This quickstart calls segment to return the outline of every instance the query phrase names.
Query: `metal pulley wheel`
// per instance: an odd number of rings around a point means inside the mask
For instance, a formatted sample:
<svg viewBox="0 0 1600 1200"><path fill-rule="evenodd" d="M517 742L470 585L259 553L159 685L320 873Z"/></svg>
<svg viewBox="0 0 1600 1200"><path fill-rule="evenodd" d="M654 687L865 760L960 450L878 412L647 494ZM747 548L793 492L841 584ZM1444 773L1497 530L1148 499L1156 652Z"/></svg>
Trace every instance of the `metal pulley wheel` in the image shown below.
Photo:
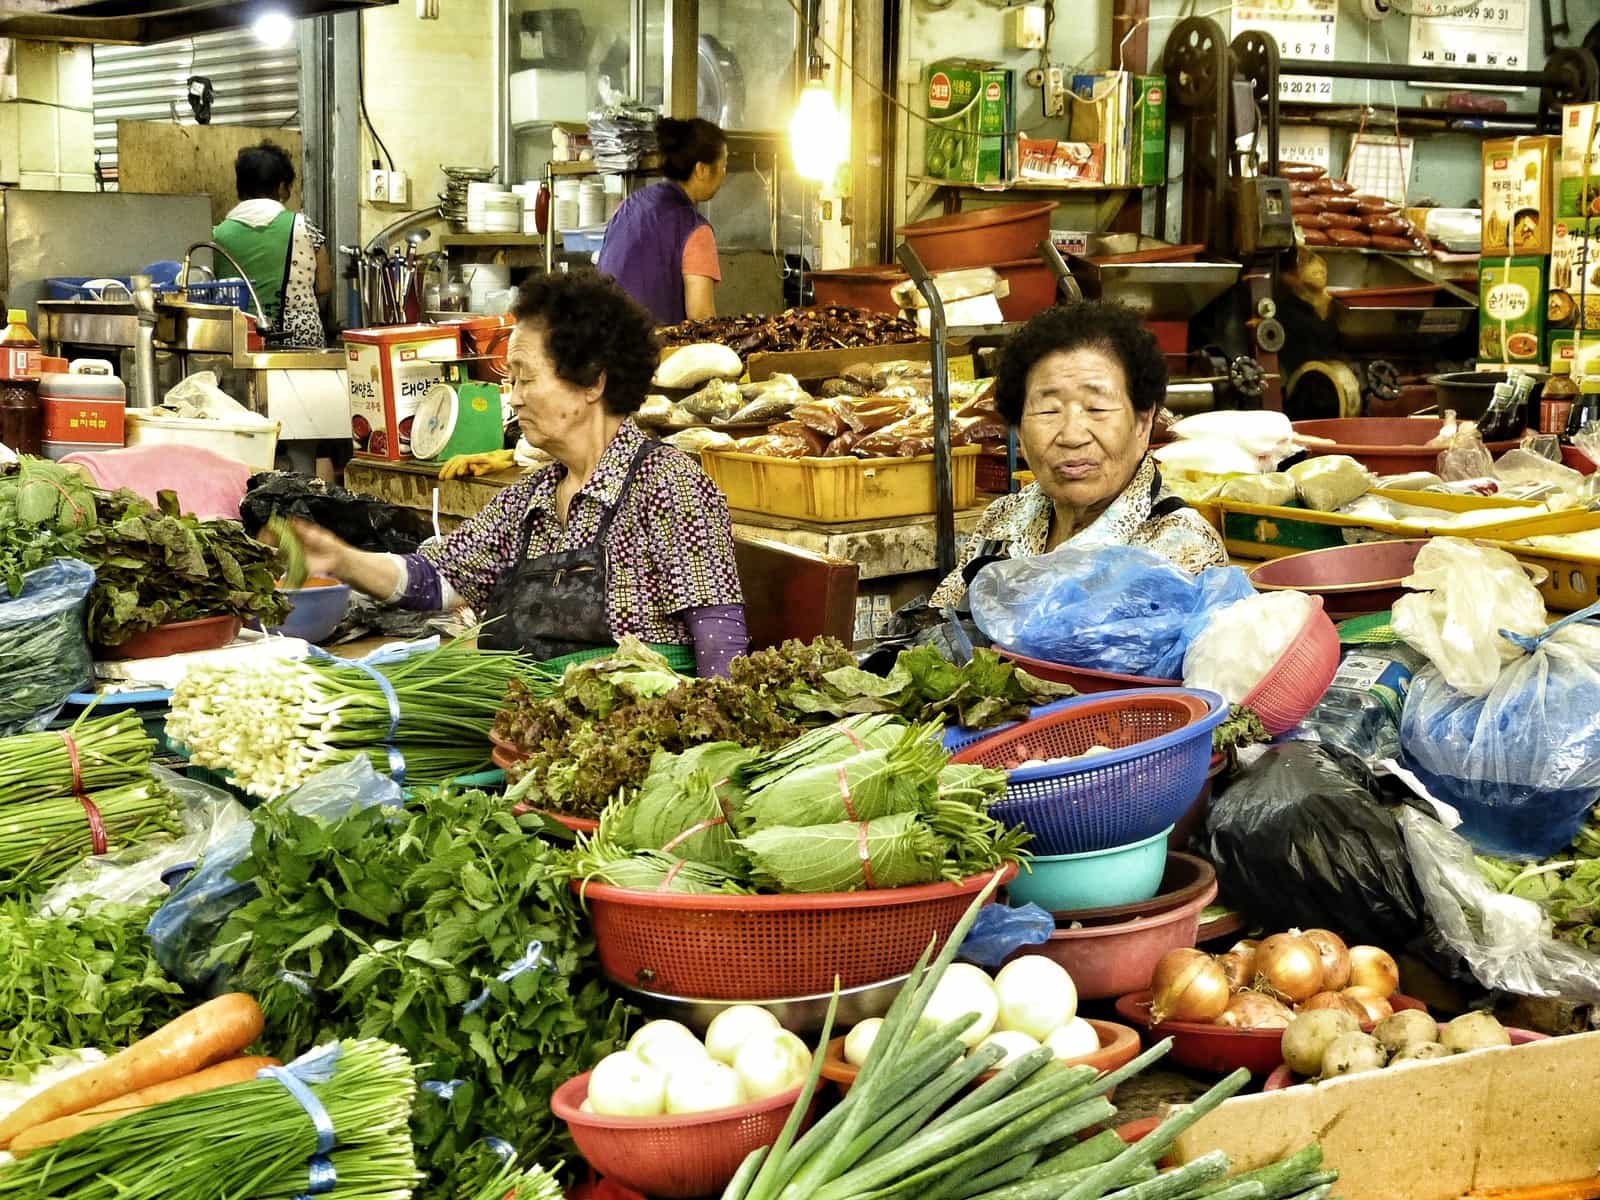
<svg viewBox="0 0 1600 1200"><path fill-rule="evenodd" d="M1282 324L1275 319L1263 319L1255 326L1255 339L1258 347L1263 353L1275 354L1282 350L1287 339Z"/></svg>
<svg viewBox="0 0 1600 1200"><path fill-rule="evenodd" d="M1373 398L1389 404L1398 400L1401 388L1399 373L1393 364L1385 360L1373 360L1364 365L1363 372L1363 382L1366 393Z"/></svg>
<svg viewBox="0 0 1600 1200"><path fill-rule="evenodd" d="M1236 357L1228 366L1228 375L1231 388L1240 398L1258 401L1264 396L1267 382L1266 373L1260 364L1253 358L1245 356Z"/></svg>

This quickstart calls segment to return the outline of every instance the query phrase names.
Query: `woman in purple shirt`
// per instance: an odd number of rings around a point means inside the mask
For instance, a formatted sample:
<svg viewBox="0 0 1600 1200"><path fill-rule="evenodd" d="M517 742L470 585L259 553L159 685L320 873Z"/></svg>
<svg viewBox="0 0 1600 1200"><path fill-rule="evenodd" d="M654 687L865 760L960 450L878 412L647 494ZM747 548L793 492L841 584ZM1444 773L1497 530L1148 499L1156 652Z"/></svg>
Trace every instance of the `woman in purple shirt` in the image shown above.
<svg viewBox="0 0 1600 1200"><path fill-rule="evenodd" d="M512 311L516 319L507 356L513 402L525 440L556 458L556 463L505 489L443 541L406 556L362 552L316 526L298 523L310 571L333 576L374 597L415 609L434 610L470 606L486 625L479 645L523 652L548 662L602 653L626 635L656 646L680 669L725 675L727 662L745 650L747 639L728 508L722 494L690 457L646 437L632 417L642 404L659 357L651 317L612 281L590 274L536 276L521 287Z"/></svg>

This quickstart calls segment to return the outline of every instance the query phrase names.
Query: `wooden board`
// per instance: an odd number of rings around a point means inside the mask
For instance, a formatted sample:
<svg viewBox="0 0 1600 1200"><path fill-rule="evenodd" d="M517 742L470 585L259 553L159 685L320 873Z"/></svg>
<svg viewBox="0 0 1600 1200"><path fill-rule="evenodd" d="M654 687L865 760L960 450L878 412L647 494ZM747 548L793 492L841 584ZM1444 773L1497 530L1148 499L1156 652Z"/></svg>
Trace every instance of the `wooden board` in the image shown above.
<svg viewBox="0 0 1600 1200"><path fill-rule="evenodd" d="M213 224L219 223L238 201L233 164L239 150L268 140L285 149L296 168L296 178L287 207L299 212L302 204L302 136L296 130L233 125L196 126L159 122L118 121L118 163L120 191L132 193L181 194L204 193L210 197Z"/></svg>

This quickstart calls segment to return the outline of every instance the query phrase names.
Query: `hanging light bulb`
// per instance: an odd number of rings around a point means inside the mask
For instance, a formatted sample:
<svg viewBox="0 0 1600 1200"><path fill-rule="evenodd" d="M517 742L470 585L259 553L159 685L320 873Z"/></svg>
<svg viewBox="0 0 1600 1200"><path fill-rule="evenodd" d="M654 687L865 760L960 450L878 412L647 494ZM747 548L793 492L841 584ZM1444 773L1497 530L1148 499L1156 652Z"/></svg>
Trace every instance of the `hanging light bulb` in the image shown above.
<svg viewBox="0 0 1600 1200"><path fill-rule="evenodd" d="M849 154L849 125L837 109L827 86L815 77L802 92L789 128L792 155L797 172L803 178L823 184L831 183Z"/></svg>
<svg viewBox="0 0 1600 1200"><path fill-rule="evenodd" d="M295 33L295 22L283 11L274 9L263 12L256 18L252 25L252 31L258 42L271 49L280 49L288 45Z"/></svg>

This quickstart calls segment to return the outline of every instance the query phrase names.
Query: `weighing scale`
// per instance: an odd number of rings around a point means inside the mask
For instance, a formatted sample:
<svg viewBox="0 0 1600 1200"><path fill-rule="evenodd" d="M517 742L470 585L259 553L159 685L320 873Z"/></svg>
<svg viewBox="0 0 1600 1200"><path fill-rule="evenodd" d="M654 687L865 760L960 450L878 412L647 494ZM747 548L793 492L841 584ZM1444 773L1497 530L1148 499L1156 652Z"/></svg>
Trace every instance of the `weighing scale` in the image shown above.
<svg viewBox="0 0 1600 1200"><path fill-rule="evenodd" d="M458 455L487 453L504 448L504 432L500 385L470 378L471 368L488 360L477 357L437 360L444 378L432 385L419 402L414 418L411 436L412 453L416 459L442 462Z"/></svg>

